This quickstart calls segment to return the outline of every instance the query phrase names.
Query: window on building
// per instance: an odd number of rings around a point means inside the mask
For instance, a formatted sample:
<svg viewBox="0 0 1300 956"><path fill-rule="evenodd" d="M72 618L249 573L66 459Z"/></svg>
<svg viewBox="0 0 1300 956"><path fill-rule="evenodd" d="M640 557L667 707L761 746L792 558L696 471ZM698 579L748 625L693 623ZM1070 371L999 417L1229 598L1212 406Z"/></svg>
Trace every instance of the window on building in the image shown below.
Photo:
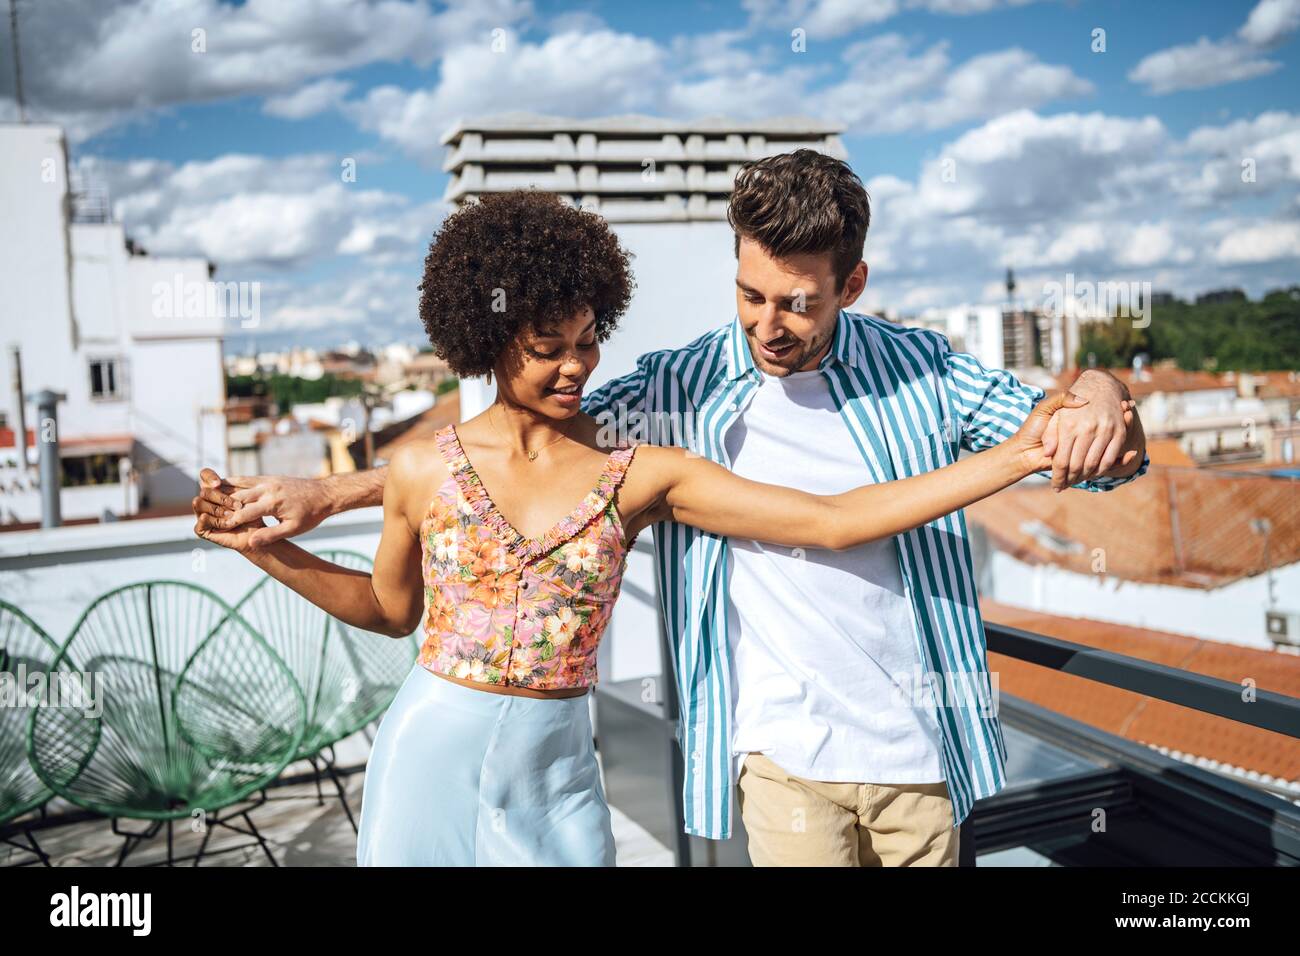
<svg viewBox="0 0 1300 956"><path fill-rule="evenodd" d="M116 399L124 397L123 361L116 358L91 359L89 366L90 372L91 398L96 399Z"/></svg>
<svg viewBox="0 0 1300 956"><path fill-rule="evenodd" d="M120 462L125 456L118 454L104 453L77 457L61 458L62 487L74 487L121 483Z"/></svg>

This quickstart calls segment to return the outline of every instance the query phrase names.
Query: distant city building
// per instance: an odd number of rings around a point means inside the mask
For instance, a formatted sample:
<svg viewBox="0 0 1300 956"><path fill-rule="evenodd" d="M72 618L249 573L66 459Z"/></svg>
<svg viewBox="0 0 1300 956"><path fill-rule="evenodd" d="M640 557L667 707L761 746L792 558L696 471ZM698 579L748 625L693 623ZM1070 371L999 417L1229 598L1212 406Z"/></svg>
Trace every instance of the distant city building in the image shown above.
<svg viewBox="0 0 1300 956"><path fill-rule="evenodd" d="M1001 330L1003 362L1001 367L1020 368L1036 367L1043 365L1040 339L1039 316L1035 313L1020 309L1008 308L1001 313Z"/></svg>
<svg viewBox="0 0 1300 956"><path fill-rule="evenodd" d="M962 304L958 306L927 308L917 316L900 318L900 323L907 326L925 328L938 332L946 336L954 350L971 353L989 368L1001 368L1013 363L1004 362L1003 313L999 306Z"/></svg>
<svg viewBox="0 0 1300 956"><path fill-rule="evenodd" d="M40 493L32 465L36 460L35 440L43 433L29 396L46 388L67 396L57 408L63 480L61 508L63 521L129 516L145 509L180 509L190 503L201 467L226 468L222 358L223 315L212 307L211 265L202 258L152 257L126 238L121 224L113 220L105 191L92 183L71 189L63 129L52 125L0 125L0 283L5 290L0 323L0 399L11 444L0 448L0 525L40 520ZM20 369L25 396L18 396L16 376ZM16 443L27 438L26 464ZM20 420L26 424L27 436L17 434Z"/></svg>
<svg viewBox="0 0 1300 956"><path fill-rule="evenodd" d="M1294 372L1254 373L1185 371L1166 361L1154 365L1111 370L1129 389L1136 401L1147 437L1173 439L1190 461L1198 465L1230 467L1284 465L1297 461L1296 437L1300 407L1300 384ZM1065 389L1078 377L1075 370L1058 376L1054 386Z"/></svg>
<svg viewBox="0 0 1300 956"><path fill-rule="evenodd" d="M931 307L914 316L900 317L900 324L926 328L945 334L954 349L972 354L988 368L1004 368L1020 372L1041 369L1055 375L1074 367L1081 339L1080 327L1086 321L1109 321L1105 316L1085 316L1072 312L1061 315L1049 315L1042 310L1012 306L963 304L956 306Z"/></svg>
<svg viewBox="0 0 1300 956"><path fill-rule="evenodd" d="M454 376L445 361L431 352L416 353L406 363L403 369L403 376L405 380L422 388L431 389L435 388L443 381Z"/></svg>
<svg viewBox="0 0 1300 956"><path fill-rule="evenodd" d="M1224 289L1210 291L1196 296L1195 303L1199 305L1206 304L1218 304L1237 301L1247 301L1247 297L1244 291L1240 289Z"/></svg>

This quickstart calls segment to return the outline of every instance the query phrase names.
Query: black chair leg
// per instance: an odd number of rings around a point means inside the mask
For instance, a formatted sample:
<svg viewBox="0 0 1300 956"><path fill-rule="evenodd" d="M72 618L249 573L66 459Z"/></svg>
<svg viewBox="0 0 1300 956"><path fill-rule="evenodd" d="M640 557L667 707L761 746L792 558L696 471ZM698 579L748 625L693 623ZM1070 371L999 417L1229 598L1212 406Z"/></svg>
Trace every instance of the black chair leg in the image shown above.
<svg viewBox="0 0 1300 956"><path fill-rule="evenodd" d="M257 840L273 867L280 867L278 863L266 842L249 817L247 811L242 811L241 815L249 827L253 835Z"/></svg>
<svg viewBox="0 0 1300 956"><path fill-rule="evenodd" d="M39 862L46 867L52 867L51 859L40 847L33 833L28 829L24 828L22 835L29 845L25 845L13 839L7 837L0 841L11 846L24 853L36 856ZM14 864L19 866L27 864Z"/></svg>
<svg viewBox="0 0 1300 956"><path fill-rule="evenodd" d="M113 818L111 825L113 832L125 838L115 866L122 867L128 855L141 843L155 836L162 825L162 821L154 821L143 833L135 834L120 830L117 818Z"/></svg>
<svg viewBox="0 0 1300 956"><path fill-rule="evenodd" d="M322 769L318 764L318 755L313 755L307 759L313 769L314 777L314 782L317 790L318 806L324 806L324 801L323 792L321 782Z"/></svg>
<svg viewBox="0 0 1300 956"><path fill-rule="evenodd" d="M337 790L339 799L342 805L348 820L354 832L359 834L359 830L358 825L353 815L347 798L346 789L340 776L335 769L332 763L326 764L326 769Z"/></svg>

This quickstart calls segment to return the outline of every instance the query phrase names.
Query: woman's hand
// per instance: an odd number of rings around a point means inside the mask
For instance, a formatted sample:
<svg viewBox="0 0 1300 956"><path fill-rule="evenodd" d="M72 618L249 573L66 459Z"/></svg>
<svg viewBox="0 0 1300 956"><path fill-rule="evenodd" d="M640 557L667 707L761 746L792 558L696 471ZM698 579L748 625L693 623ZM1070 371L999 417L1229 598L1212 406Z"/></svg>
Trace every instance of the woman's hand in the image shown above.
<svg viewBox="0 0 1300 956"><path fill-rule="evenodd" d="M229 477L223 479L211 469L204 468L200 474L200 493L193 503L195 514L210 518L205 526L212 532L239 532L238 540L255 548L266 547L278 540L299 535L311 530L336 511L324 481L279 476ZM263 519L268 516L276 518L277 524L269 527ZM223 543L215 537L207 537L217 543Z"/></svg>
<svg viewBox="0 0 1300 956"><path fill-rule="evenodd" d="M1044 437L1048 434L1054 416L1061 409L1078 408L1088 404L1089 400L1080 396L1068 389L1053 396L1046 398L1036 406L1010 441L1024 464L1026 474L1053 469L1053 456L1044 450ZM1120 401L1126 428L1133 420L1136 402L1130 399ZM1123 455L1120 465L1128 465L1136 455L1136 451L1130 450Z"/></svg>
<svg viewBox="0 0 1300 956"><path fill-rule="evenodd" d="M260 517L228 529L220 528L220 520L202 509L201 498L196 497L191 504L197 518L194 530L197 536L223 547L231 549L246 555L255 549L253 536L255 532L266 527L265 520Z"/></svg>

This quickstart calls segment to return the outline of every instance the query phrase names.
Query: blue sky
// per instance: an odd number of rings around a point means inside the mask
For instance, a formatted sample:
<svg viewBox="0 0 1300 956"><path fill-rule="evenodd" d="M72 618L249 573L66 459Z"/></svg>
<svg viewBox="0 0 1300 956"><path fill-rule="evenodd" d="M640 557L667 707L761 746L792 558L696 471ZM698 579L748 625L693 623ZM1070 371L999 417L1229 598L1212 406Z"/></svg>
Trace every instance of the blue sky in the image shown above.
<svg viewBox="0 0 1300 956"><path fill-rule="evenodd" d="M521 109L558 115L806 115L843 123L851 163L873 194L874 220L866 254L873 274L865 306L905 313L936 305L996 300L1005 265L1015 265L1025 288L1065 278L1144 281L1188 295L1229 284L1255 293L1300 280L1300 89L1296 74L1300 0L1261 0L1257 3L1090 0L744 0L734 3L561 3L538 0L482 0L448 5L414 0L104 0L19 0L28 113L67 128L75 170L106 183L126 230L154 254L203 255L217 263L219 278L262 281L263 344L419 341L414 285L429 237L443 215L440 135L456 117ZM7 18L3 20L0 119L15 116ZM339 182L342 157L358 160L357 183ZM956 165L955 184L937 175L944 160ZM804 31L806 50L791 50L792 29ZM505 39L505 53L490 51L494 29ZM1092 49L1097 29L1105 30L1105 52ZM203 30L204 50L192 49L195 29Z"/></svg>

